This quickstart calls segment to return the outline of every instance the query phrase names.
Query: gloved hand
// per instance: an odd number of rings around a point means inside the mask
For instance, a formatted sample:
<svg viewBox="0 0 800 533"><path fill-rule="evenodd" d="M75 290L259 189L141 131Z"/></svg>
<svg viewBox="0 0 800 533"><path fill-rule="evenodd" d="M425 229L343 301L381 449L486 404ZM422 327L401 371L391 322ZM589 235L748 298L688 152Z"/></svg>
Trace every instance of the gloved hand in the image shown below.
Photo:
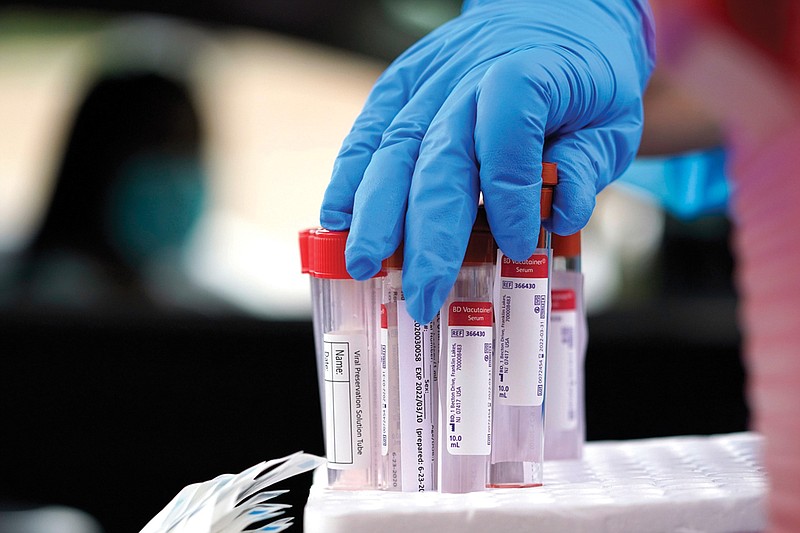
<svg viewBox="0 0 800 533"><path fill-rule="evenodd" d="M346 252L347 269L355 279L366 279L379 271L381 260L390 255L405 238L403 288L410 316L425 324L439 311L459 272L482 190L491 230L502 251L513 260L526 260L535 248L538 234L542 160L558 163L560 180L555 192L553 214L545 227L559 234L571 234L586 224L595 204L595 194L625 170L637 150L642 128L641 95L652 68L652 23L644 0L500 0L467 2L461 15L428 35L399 57L380 77L340 151L321 208L321 225L332 230L350 230Z"/></svg>

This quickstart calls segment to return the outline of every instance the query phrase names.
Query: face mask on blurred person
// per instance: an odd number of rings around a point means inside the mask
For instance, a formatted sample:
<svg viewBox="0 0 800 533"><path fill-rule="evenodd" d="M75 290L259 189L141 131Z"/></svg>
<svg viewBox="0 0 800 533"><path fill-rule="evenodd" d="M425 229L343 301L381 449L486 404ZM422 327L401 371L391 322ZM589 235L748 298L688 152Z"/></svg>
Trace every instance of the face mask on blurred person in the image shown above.
<svg viewBox="0 0 800 533"><path fill-rule="evenodd" d="M205 172L198 157L160 153L150 153L132 158L122 166L110 194L107 217L109 236L122 257L134 267L142 267L153 260L168 256L178 255L188 240L205 204Z"/></svg>

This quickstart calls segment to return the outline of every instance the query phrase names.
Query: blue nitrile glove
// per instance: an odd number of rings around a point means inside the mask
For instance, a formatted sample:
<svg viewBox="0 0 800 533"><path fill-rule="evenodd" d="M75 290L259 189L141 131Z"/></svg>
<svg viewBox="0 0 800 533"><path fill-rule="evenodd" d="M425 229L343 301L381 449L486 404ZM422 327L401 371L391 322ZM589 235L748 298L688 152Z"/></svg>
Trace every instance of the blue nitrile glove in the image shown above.
<svg viewBox="0 0 800 533"><path fill-rule="evenodd" d="M380 77L339 153L322 205L321 224L330 230L351 230L346 251L347 269L355 279L365 279L377 273L382 259L392 254L404 236L405 246L403 288L410 316L422 323L430 321L441 307L458 274L482 190L492 232L504 253L514 260L526 260L535 248L538 234L542 160L559 163L559 183L555 191L553 217L545 226L559 234L571 234L586 224L595 204L595 194L623 172L638 149L642 125L642 92L653 66L652 23L645 0L498 0L467 2L461 15L428 35L399 57Z"/></svg>
<svg viewBox="0 0 800 533"><path fill-rule="evenodd" d="M730 187L726 173L726 152L722 147L705 150L688 152L668 157L639 157L623 174L616 183L625 188L640 192L658 201L667 211L682 219L693 219L704 215L723 214L727 212Z"/></svg>

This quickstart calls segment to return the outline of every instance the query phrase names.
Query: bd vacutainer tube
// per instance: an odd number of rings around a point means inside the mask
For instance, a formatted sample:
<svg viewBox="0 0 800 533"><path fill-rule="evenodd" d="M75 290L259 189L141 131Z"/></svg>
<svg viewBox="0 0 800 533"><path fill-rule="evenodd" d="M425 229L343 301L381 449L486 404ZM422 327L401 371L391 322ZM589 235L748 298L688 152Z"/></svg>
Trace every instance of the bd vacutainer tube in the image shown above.
<svg viewBox="0 0 800 533"><path fill-rule="evenodd" d="M421 324L414 320L408 312L401 286L403 255L403 245L383 263L387 274L384 280L384 303L381 316L386 316L386 330L382 337L387 340L386 380L382 375L382 398L387 399L388 411L386 418L388 434L386 454L393 458L389 462L390 476L397 476L400 489L407 492L423 492L437 490L436 476L438 429L437 423L438 407L438 382L439 314L429 324ZM394 449L399 451L399 461L393 459ZM396 480L390 477L388 486L392 489Z"/></svg>
<svg viewBox="0 0 800 533"><path fill-rule="evenodd" d="M588 337L583 294L583 275L581 271L581 237L579 232L568 236L552 235L553 263L551 297L550 329L546 376L547 400L545 404L545 437L544 460L581 459L585 436L584 364Z"/></svg>
<svg viewBox="0 0 800 533"><path fill-rule="evenodd" d="M542 473L544 437L544 414L543 410L548 340L551 252L550 233L542 228L534 254L524 261L513 261L498 250L494 297L496 311L497 345L494 362L492 449L488 486L494 488L529 487L542 485ZM553 188L557 182L557 169L554 163L543 163L541 206L541 219L549 218L551 212Z"/></svg>
<svg viewBox="0 0 800 533"><path fill-rule="evenodd" d="M311 239L311 255L312 297L320 314L320 328L322 332L322 362L324 374L325 418L325 445L328 462L329 484L331 488L352 490L385 488L385 478L380 457L379 426L378 382L381 279L377 277L364 281L356 281L347 274L344 253L348 233L317 230Z"/></svg>
<svg viewBox="0 0 800 533"><path fill-rule="evenodd" d="M447 493L462 493L485 490L487 483L487 469L492 437L492 356L494 347L492 290L496 246L489 229L484 210L480 208L472 231L463 262L455 283L441 311L441 345L439 370L440 412L439 491Z"/></svg>

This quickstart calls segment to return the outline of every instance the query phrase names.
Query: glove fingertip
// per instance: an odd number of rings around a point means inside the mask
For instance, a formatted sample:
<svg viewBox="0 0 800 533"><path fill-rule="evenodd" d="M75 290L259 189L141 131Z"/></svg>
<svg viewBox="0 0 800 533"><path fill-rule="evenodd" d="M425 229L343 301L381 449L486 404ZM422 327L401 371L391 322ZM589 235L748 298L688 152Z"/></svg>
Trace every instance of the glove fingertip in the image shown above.
<svg viewBox="0 0 800 533"><path fill-rule="evenodd" d="M504 255L514 261L524 261L531 257L535 251L538 239L534 239L525 237L520 237L518 238L497 240L499 248L500 248Z"/></svg>
<svg viewBox="0 0 800 533"><path fill-rule="evenodd" d="M551 215L546 219L542 221L543 226L548 230L559 235L570 235L582 229L588 222L595 207L597 190L595 185L597 178L595 167L574 154L570 157L566 157L567 154L562 152L555 160L559 162L559 180L554 190Z"/></svg>
<svg viewBox="0 0 800 533"><path fill-rule="evenodd" d="M403 289L408 312L414 320L421 324L426 324L432 321L442 307L448 296L455 280L442 272L449 270L445 267L441 268L439 276L431 276L428 269L421 270L422 276L418 270L412 267L404 269L403 278Z"/></svg>
<svg viewBox="0 0 800 533"><path fill-rule="evenodd" d="M372 277L378 273L381 267L381 261L376 261L367 255L359 254L351 254L346 252L346 264L348 273L355 279L359 281L363 281Z"/></svg>
<svg viewBox="0 0 800 533"><path fill-rule="evenodd" d="M490 226L497 245L502 250L503 254L515 261L522 261L528 259L533 253L537 245L540 221L539 214L539 186L521 188L513 195L507 193L496 197L485 194L485 199Z"/></svg>
<svg viewBox="0 0 800 533"><path fill-rule="evenodd" d="M409 315L420 324L426 324L430 323L439 311L444 303L446 295L441 297L435 294L427 295L413 292L405 294L406 298L406 304Z"/></svg>
<svg viewBox="0 0 800 533"><path fill-rule="evenodd" d="M547 230L559 235L570 235L584 228L588 222L594 207L594 202L592 201L591 206L587 206L585 202L577 205L573 204L568 204L565 206L554 205L552 215L549 219L543 221L543 225Z"/></svg>
<svg viewBox="0 0 800 533"><path fill-rule="evenodd" d="M322 227L331 231L344 231L350 228L352 221L352 215L344 212L326 209L322 209L320 213L320 224Z"/></svg>

